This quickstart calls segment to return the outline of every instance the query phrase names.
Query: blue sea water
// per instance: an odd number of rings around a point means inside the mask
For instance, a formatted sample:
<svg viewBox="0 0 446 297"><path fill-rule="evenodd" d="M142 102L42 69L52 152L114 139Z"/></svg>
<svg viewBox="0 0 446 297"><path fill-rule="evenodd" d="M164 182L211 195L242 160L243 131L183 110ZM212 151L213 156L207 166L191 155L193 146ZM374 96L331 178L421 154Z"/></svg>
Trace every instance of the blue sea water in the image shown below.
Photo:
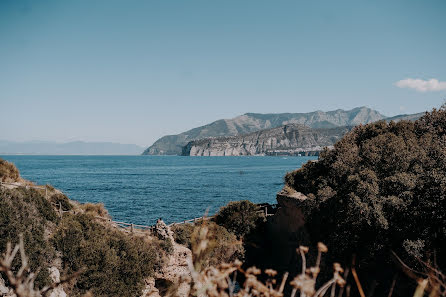
<svg viewBox="0 0 446 297"><path fill-rule="evenodd" d="M0 156L0 157L14 163L19 168L21 176L38 184L50 184L61 190L69 197L80 202L102 202L115 220L130 222L137 224L152 225L160 217L168 223L181 221L204 215L207 207L211 215L230 201L242 200L246 199L256 203L266 202L275 203L276 193L283 187L283 178L286 173L300 167L309 160L315 159L315 157L185 157L177 156L13 156Z"/></svg>

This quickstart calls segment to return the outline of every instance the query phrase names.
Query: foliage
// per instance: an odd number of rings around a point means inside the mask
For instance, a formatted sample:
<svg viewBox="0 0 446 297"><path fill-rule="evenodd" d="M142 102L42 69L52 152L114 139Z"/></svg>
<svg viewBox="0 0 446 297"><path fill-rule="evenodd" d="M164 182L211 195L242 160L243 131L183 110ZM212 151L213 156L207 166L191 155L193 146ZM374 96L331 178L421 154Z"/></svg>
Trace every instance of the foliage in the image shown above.
<svg viewBox="0 0 446 297"><path fill-rule="evenodd" d="M173 254L174 250L174 248L172 240L170 238L166 238L164 239L160 239L153 241L165 252L169 255Z"/></svg>
<svg viewBox="0 0 446 297"><path fill-rule="evenodd" d="M437 250L438 254L444 255L446 238L446 129L446 108L442 107L427 114L415 122L404 121L387 123L383 121L371 124L357 126L341 140L335 144L333 150L325 150L320 156L318 162L309 162L300 169L286 175L285 180L287 185L308 196L302 207L305 212L306 225L313 243L322 240L335 249L335 257L343 257L347 260L354 253L358 254L363 267L379 265L388 260L388 251L392 249L409 260L408 252L418 256L421 249L425 253ZM440 268L445 269L445 256L439 256Z"/></svg>
<svg viewBox="0 0 446 297"><path fill-rule="evenodd" d="M16 168L14 164L4 160L0 157L0 181L3 182L14 182L18 181L20 177L18 169Z"/></svg>
<svg viewBox="0 0 446 297"><path fill-rule="evenodd" d="M237 240L236 236L225 228L213 222L203 222L195 227L191 236L191 249L194 250L201 244L201 234L205 229L207 233L207 247L201 252L202 256L200 265L203 267L207 267L211 265L217 265L224 262L228 262L245 257L242 242Z"/></svg>
<svg viewBox="0 0 446 297"><path fill-rule="evenodd" d="M55 204L57 208L59 208L59 204L63 211L68 211L72 209L73 207L68 197L65 195L61 193L54 193L56 194L52 194L50 198L50 201Z"/></svg>
<svg viewBox="0 0 446 297"><path fill-rule="evenodd" d="M194 239L198 244L193 243L192 248L193 259L189 264L191 279L186 281L190 289L190 296L226 297L231 296L239 297L243 296L262 297L279 297L288 296L295 297L297 292L300 291L300 296L317 297L323 297L330 288L331 296L335 296L337 287L342 289L347 283L340 274L344 271L339 263L334 263L333 268L334 272L332 278L317 288L317 278L319 274L322 253L327 252L327 248L323 243L318 243L318 254L313 267L307 267L307 259L305 254L309 251L308 247L300 246L296 251L302 258L301 271L294 279L289 282L292 288L291 294L286 296L284 290L288 276L287 272L282 275L282 279L279 284L276 279L277 271L270 269L264 270L264 277L262 274L262 270L255 267L251 267L246 270L242 268L242 262L237 259L229 263L221 262L213 266L204 266L203 263L209 249L209 245L212 241L211 225L204 223L194 233ZM179 285L175 286L171 286L170 291L166 296L177 296L175 289L179 289ZM244 277L243 285L240 281L238 291L236 287L237 273ZM342 296L343 292L339 291L337 296ZM261 280L265 277L265 281Z"/></svg>
<svg viewBox="0 0 446 297"><path fill-rule="evenodd" d="M231 202L221 208L216 217L216 223L219 225L225 227L229 231L235 234L240 238L242 238L254 229L255 229L258 223L264 221L264 216L261 211L260 213L257 205L247 200L237 201Z"/></svg>
<svg viewBox="0 0 446 297"><path fill-rule="evenodd" d="M108 217L108 212L103 203L85 203L80 206L85 212L95 216Z"/></svg>
<svg viewBox="0 0 446 297"><path fill-rule="evenodd" d="M173 235L174 239L177 243L185 246L189 248L191 248L191 237L195 227L193 224L189 224L185 223L187 224L176 224L171 227L172 232L173 230Z"/></svg>
<svg viewBox="0 0 446 297"><path fill-rule="evenodd" d="M87 269L79 278L73 290L74 294L82 294L89 290L96 296L134 296L140 294L144 284L144 278L153 274L154 270L161 265L161 259L158 252L159 248L141 237L132 237L112 228L108 228L96 222L93 216L88 214L80 214L76 215L66 214L63 219L60 227L54 238L54 242L58 250L62 252L62 260L69 272L74 272L83 268Z"/></svg>
<svg viewBox="0 0 446 297"><path fill-rule="evenodd" d="M54 228L54 223L57 223L59 219L56 214L51 205L40 192L33 189L27 189L23 188L17 189L12 189L0 188L0 254L5 251L7 242L18 243L19 234L23 234L24 240L24 247L30 256L31 269L35 271L40 267L41 268L36 279L36 286L41 287L49 282L48 266L55 255L54 249L48 242L45 235L46 230ZM12 269L17 270L19 267L19 263L14 261Z"/></svg>

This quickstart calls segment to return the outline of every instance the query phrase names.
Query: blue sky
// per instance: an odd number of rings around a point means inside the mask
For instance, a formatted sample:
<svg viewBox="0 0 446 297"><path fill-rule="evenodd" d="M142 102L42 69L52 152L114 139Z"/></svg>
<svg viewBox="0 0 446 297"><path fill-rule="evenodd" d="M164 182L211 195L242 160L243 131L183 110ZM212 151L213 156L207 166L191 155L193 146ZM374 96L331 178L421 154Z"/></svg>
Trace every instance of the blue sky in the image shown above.
<svg viewBox="0 0 446 297"><path fill-rule="evenodd" d="M421 112L441 105L446 96L446 0L396 1L338 1L226 0L222 1L168 0L120 1L108 0L46 1L0 0L0 139L12 140L107 141L148 145L163 135L177 133L222 118L229 118L248 112L269 113L345 109L366 105L386 115Z"/></svg>

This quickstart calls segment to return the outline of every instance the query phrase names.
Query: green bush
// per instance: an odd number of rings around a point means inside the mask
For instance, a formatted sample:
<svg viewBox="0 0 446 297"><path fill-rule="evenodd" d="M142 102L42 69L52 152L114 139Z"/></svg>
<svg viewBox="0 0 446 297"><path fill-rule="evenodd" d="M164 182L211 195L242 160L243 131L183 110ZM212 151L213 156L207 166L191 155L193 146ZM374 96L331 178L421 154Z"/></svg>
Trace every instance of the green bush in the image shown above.
<svg viewBox="0 0 446 297"><path fill-rule="evenodd" d="M322 241L332 248L330 256L348 262L352 254L356 254L363 269L376 269L375 277L378 282L383 278L383 263L390 262L389 251L393 250L411 265L416 265L413 257L436 251L438 264L445 270L446 214L446 110L443 106L440 110L434 110L415 122L402 121L397 123L384 121L356 127L341 140L335 144L333 150L325 150L320 156L318 162L309 162L300 169L286 175L285 180L287 185L308 196L302 207L305 217L307 229L313 243Z"/></svg>
<svg viewBox="0 0 446 297"><path fill-rule="evenodd" d="M169 238L167 238L163 240L158 240L157 245L158 243L159 247L169 255L173 254L174 250L174 248L172 240Z"/></svg>
<svg viewBox="0 0 446 297"><path fill-rule="evenodd" d="M204 253L201 265L202 267L215 266L221 263L234 261L236 259L242 260L244 257L244 249L241 241L237 240L236 236L225 228L213 222L205 222L195 226L190 241L192 250L194 250L196 246L202 244L200 238L200 233L205 227L208 230L207 237L208 242L207 247Z"/></svg>
<svg viewBox="0 0 446 297"><path fill-rule="evenodd" d="M144 278L153 274L154 270L160 267L162 263L159 247L148 242L143 237L130 236L112 228L107 227L97 223L92 215L84 214L74 215L68 214L63 218L60 228L54 237L55 246L63 255L63 262L69 273L85 268L85 272L79 277L73 290L74 295L79 295L91 290L94 296L136 296L141 293L144 283Z"/></svg>
<svg viewBox="0 0 446 297"><path fill-rule="evenodd" d="M171 228L174 234L173 235L174 239L177 243L185 246L189 248L191 248L191 237L195 227L195 225L191 224L178 224L171 227Z"/></svg>
<svg viewBox="0 0 446 297"><path fill-rule="evenodd" d="M217 224L224 227L229 231L235 234L240 238L242 238L254 229L255 229L258 223L264 221L264 214L260 211L257 205L247 200L237 201L231 202L221 208L218 213L215 220Z"/></svg>
<svg viewBox="0 0 446 297"><path fill-rule="evenodd" d="M49 201L36 190L23 188L13 189L0 188L0 255L5 251L7 242L11 242L13 245L18 243L19 234L23 234L24 238L25 249L30 261L31 271L39 271L36 281L37 288L49 283L49 274L48 269L51 262L55 255L55 251L46 238L45 233L48 230L53 229L59 220ZM13 269L17 269L21 264L17 256Z"/></svg>
<svg viewBox="0 0 446 297"><path fill-rule="evenodd" d="M60 193L56 193L52 195L51 194L50 201L54 204L57 209L59 209L59 204L63 211L68 211L72 209L73 207L69 199L66 195Z"/></svg>

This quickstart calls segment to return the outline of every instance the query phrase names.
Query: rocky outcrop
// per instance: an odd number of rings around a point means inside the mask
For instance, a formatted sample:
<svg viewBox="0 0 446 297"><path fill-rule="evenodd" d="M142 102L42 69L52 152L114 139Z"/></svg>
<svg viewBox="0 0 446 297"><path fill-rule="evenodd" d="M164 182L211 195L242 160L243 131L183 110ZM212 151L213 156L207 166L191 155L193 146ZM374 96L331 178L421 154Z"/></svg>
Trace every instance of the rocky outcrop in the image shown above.
<svg viewBox="0 0 446 297"><path fill-rule="evenodd" d="M236 156L259 155L315 155L326 147L330 147L346 133L351 129L348 127L326 128L315 129L299 124L291 124L276 128L263 130L256 132L244 135L229 137L210 138L189 142L183 149L182 155L193 156Z"/></svg>
<svg viewBox="0 0 446 297"><path fill-rule="evenodd" d="M320 111L305 113L290 113L268 114L249 113L230 119L225 119L219 120L204 126L198 127L177 135L169 135L161 138L143 152L143 155L178 155L182 153L182 148L190 141L213 137L220 137L240 135L290 124L299 124L314 128L330 128L344 126L354 126L360 124L364 124L387 118L378 112L366 107L359 107L351 110L344 110L340 109L326 112Z"/></svg>
<svg viewBox="0 0 446 297"><path fill-rule="evenodd" d="M173 233L170 228L160 218L155 225L154 235L159 239L172 241L173 249L172 254L169 254L166 263L157 271L153 277L150 277L145 280L146 285L141 296L142 297L154 297L165 296L169 292L175 292L174 296L185 297L189 296L190 285L189 285L191 277L188 265L188 261L192 259L192 251L186 247L175 242L173 238Z"/></svg>
<svg viewBox="0 0 446 297"><path fill-rule="evenodd" d="M297 242L305 243L305 239L295 240L303 234L305 219L303 212L304 206L308 199L305 195L290 188L286 187L278 193L276 198L278 203L276 211L273 216L268 217L266 232L264 235L268 242L268 255L271 255L265 265L281 271L288 271L293 273L297 273L290 263L295 263L296 255Z"/></svg>
<svg viewBox="0 0 446 297"><path fill-rule="evenodd" d="M59 269L53 266L49 269L50 271L50 277L53 283L57 283L60 282L60 273ZM49 296L52 297L67 297L67 295L64 290L62 286L59 286L52 290Z"/></svg>

